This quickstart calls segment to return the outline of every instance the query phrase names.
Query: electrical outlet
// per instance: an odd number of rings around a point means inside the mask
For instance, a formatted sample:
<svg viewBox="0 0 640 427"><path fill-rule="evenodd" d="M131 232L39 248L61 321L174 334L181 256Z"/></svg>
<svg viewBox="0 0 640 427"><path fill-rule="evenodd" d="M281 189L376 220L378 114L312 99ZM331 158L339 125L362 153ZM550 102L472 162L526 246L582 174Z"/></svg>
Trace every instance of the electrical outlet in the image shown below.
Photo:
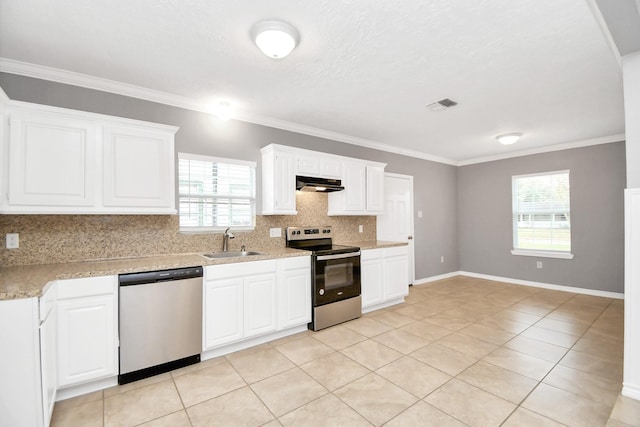
<svg viewBox="0 0 640 427"><path fill-rule="evenodd" d="M282 229L280 228L270 228L270 237L275 238L281 237L282 235Z"/></svg>
<svg viewBox="0 0 640 427"><path fill-rule="evenodd" d="M417 213L418 218L422 218L423 217L423 213L420 209Z"/></svg>
<svg viewBox="0 0 640 427"><path fill-rule="evenodd" d="M19 234L17 233L10 233L6 234L6 248L9 249L15 249L19 248Z"/></svg>
<svg viewBox="0 0 640 427"><path fill-rule="evenodd" d="M359 225L358 230L359 228L359 233L363 233L363 225Z"/></svg>
<svg viewBox="0 0 640 427"><path fill-rule="evenodd" d="M542 261L537 261L537 264L536 265L538 269L542 269L543 268L543 264Z"/></svg>
<svg viewBox="0 0 640 427"><path fill-rule="evenodd" d="M445 257L443 256L440 257L440 262L443 263L444 263L445 259Z"/></svg>

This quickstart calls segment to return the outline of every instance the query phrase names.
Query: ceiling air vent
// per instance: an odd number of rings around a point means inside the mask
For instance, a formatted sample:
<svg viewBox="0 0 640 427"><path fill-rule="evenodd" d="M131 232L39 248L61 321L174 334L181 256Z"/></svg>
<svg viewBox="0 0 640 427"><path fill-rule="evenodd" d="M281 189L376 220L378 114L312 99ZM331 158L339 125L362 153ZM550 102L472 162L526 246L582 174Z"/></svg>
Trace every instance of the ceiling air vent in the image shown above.
<svg viewBox="0 0 640 427"><path fill-rule="evenodd" d="M434 102L427 105L426 106L429 110L434 111L440 111L453 107L457 105L457 102L447 98L445 98Z"/></svg>

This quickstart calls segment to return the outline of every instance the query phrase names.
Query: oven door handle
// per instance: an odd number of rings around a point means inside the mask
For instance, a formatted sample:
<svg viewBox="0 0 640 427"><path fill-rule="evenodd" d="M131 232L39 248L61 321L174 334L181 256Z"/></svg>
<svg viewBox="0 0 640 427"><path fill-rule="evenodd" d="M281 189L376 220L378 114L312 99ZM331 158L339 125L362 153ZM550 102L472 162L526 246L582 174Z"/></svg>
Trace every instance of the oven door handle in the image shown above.
<svg viewBox="0 0 640 427"><path fill-rule="evenodd" d="M360 256L360 251L356 252L353 252L341 254L317 256L317 260L319 261L330 260L347 258L358 257Z"/></svg>

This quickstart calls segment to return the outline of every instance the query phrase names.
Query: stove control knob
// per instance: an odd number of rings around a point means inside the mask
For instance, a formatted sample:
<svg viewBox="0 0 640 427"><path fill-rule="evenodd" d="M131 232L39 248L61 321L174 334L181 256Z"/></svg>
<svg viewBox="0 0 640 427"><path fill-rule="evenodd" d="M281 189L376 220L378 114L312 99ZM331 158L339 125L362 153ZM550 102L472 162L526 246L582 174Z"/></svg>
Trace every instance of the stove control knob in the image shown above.
<svg viewBox="0 0 640 427"><path fill-rule="evenodd" d="M324 295L325 292L324 289L320 289L319 292L320 295Z"/></svg>

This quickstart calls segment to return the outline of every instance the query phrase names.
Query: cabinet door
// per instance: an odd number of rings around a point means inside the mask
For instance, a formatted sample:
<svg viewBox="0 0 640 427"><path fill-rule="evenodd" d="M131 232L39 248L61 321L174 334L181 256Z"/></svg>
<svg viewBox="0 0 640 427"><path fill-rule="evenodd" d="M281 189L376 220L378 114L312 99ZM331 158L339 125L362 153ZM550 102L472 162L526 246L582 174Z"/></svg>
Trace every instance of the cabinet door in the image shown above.
<svg viewBox="0 0 640 427"><path fill-rule="evenodd" d="M384 168L375 166L367 166L366 171L366 208L368 213L384 213Z"/></svg>
<svg viewBox="0 0 640 427"><path fill-rule="evenodd" d="M164 132L136 127L116 126L104 126L104 205L111 207L163 208L170 212L175 212L174 183L174 137L172 132Z"/></svg>
<svg viewBox="0 0 640 427"><path fill-rule="evenodd" d="M384 272L385 294L385 299L388 299L400 297L408 295L408 260L406 255L390 257L384 259Z"/></svg>
<svg viewBox="0 0 640 427"><path fill-rule="evenodd" d="M310 267L308 264L306 267L287 270L283 272L279 285L279 310L280 314L279 325L279 329L284 329L309 323L311 320L311 278Z"/></svg>
<svg viewBox="0 0 640 427"><path fill-rule="evenodd" d="M231 278L222 280L209 280L205 282L204 323L204 350L211 348L227 343L231 343L243 339L243 324L242 311L243 309L242 278Z"/></svg>
<svg viewBox="0 0 640 427"><path fill-rule="evenodd" d="M384 297L384 292L382 250L380 248L362 252L361 269L361 282L362 304L363 308L369 307L382 302Z"/></svg>
<svg viewBox="0 0 640 427"><path fill-rule="evenodd" d="M43 407L44 423L45 426L49 425L54 406L56 394L57 386L56 330L57 310L54 306L51 310L40 326L40 347Z"/></svg>
<svg viewBox="0 0 640 427"><path fill-rule="evenodd" d="M330 156L323 157L319 152L316 156L304 155L299 155L297 161L297 175L316 177L333 178L340 178L340 162L337 158Z"/></svg>
<svg viewBox="0 0 640 427"><path fill-rule="evenodd" d="M295 190L295 159L293 155L286 153L277 153L275 160L274 186L275 190L275 208L277 212L286 212L295 211L296 207Z"/></svg>
<svg viewBox="0 0 640 427"><path fill-rule="evenodd" d="M249 337L277 330L276 303L276 273L265 274L245 277L244 282L244 336Z"/></svg>
<svg viewBox="0 0 640 427"><path fill-rule="evenodd" d="M329 193L328 200L328 215L366 215L366 164L355 161L342 161L342 184L346 190Z"/></svg>
<svg viewBox="0 0 640 427"><path fill-rule="evenodd" d="M43 206L70 206L75 207L92 206L94 202L95 138L96 129L91 122L52 114L36 114L12 113L11 117L9 151L9 205Z"/></svg>
<svg viewBox="0 0 640 427"><path fill-rule="evenodd" d="M83 298L79 298L59 301L57 306L58 316L58 386L62 387L76 384L87 381L117 375L117 370L115 296L114 294Z"/></svg>

